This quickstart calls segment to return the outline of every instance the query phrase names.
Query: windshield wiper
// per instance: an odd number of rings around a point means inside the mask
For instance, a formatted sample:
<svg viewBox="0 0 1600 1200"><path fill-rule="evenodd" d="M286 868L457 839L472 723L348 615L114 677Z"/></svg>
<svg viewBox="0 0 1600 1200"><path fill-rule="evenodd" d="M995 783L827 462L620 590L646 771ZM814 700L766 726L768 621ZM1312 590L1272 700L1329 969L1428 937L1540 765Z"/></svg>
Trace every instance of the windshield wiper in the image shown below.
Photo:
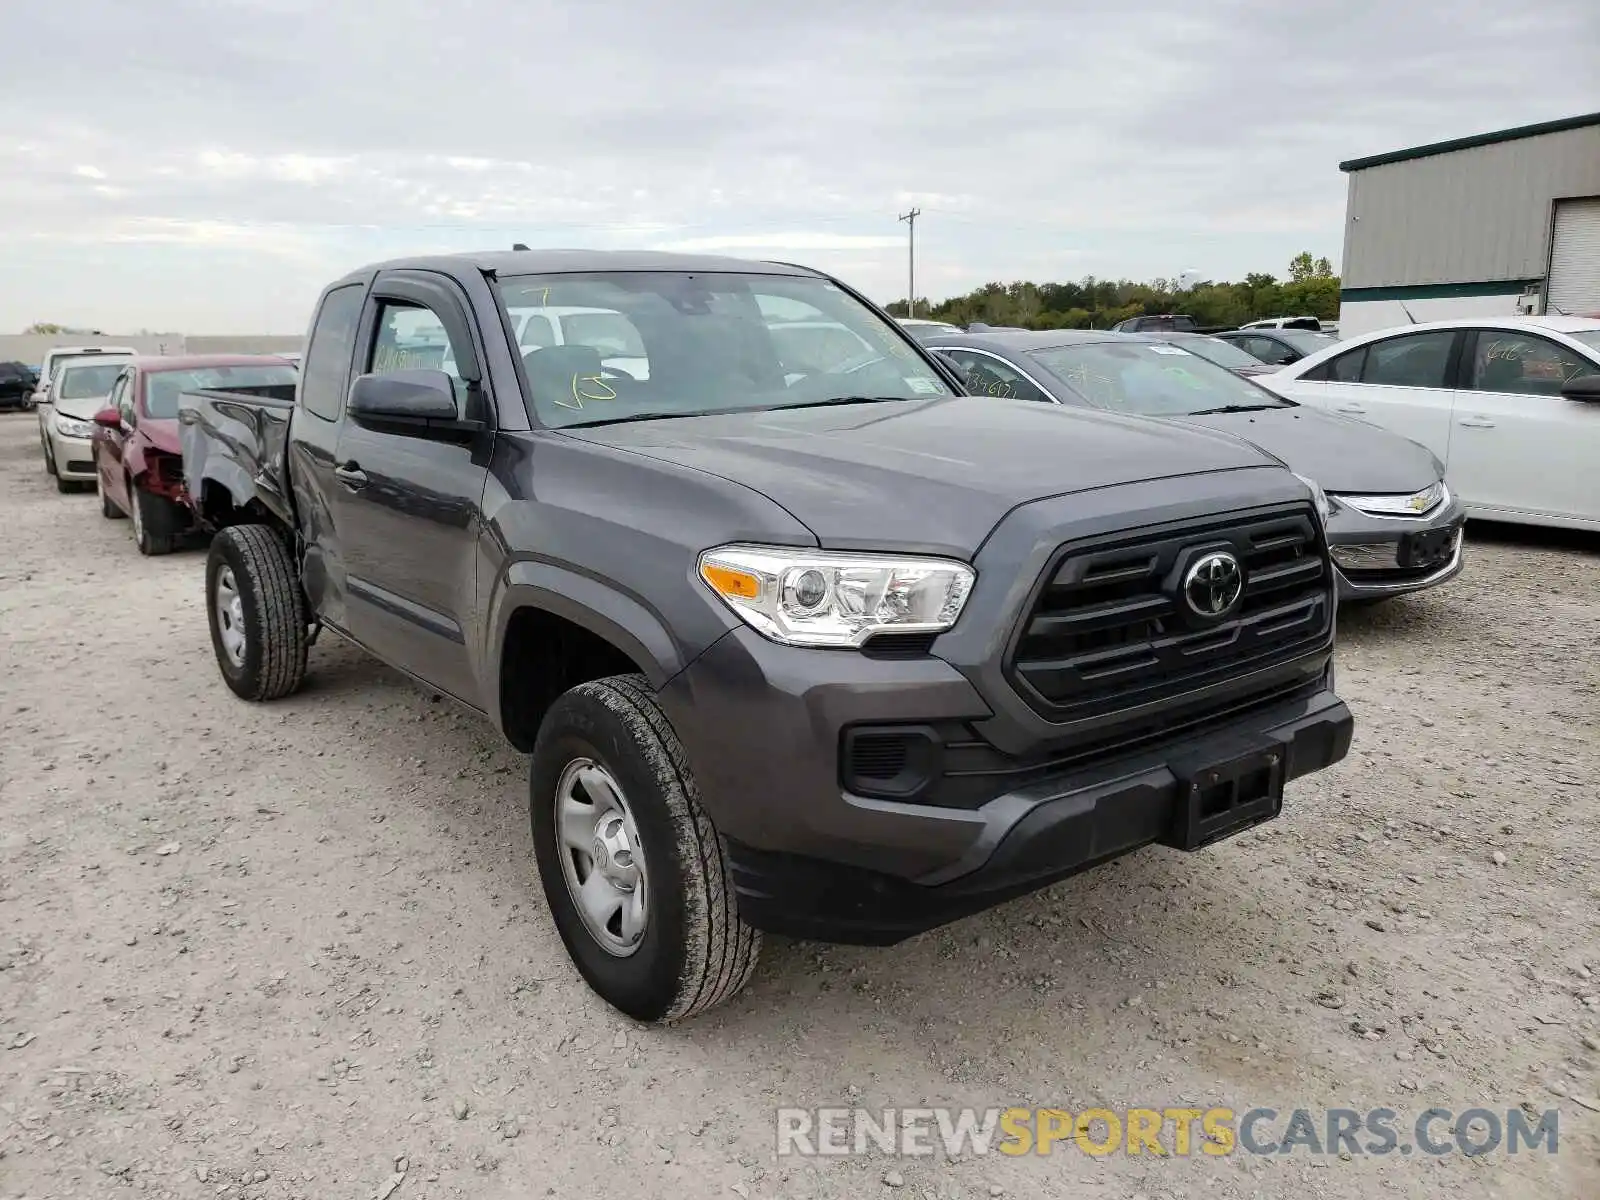
<svg viewBox="0 0 1600 1200"><path fill-rule="evenodd" d="M912 398L897 396L878 396L850 395L797 403L772 406L759 411L774 411L842 405L905 401Z"/></svg>
<svg viewBox="0 0 1600 1200"><path fill-rule="evenodd" d="M639 421L703 416L740 410L724 409L722 410L661 410L633 413L626 415L569 423L560 427L565 429L594 427Z"/></svg>
<svg viewBox="0 0 1600 1200"><path fill-rule="evenodd" d="M1231 404L1213 408L1194 411L1185 415L1210 415L1270 410L1288 406L1283 404L1257 404L1249 405Z"/></svg>

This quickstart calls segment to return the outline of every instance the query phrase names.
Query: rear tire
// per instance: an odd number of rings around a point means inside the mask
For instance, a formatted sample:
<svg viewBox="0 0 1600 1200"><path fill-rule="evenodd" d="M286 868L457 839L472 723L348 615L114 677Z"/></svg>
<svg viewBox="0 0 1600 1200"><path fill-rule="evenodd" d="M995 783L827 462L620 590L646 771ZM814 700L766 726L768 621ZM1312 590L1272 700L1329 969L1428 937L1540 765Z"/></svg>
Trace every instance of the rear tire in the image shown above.
<svg viewBox="0 0 1600 1200"><path fill-rule="evenodd" d="M134 536L140 553L149 556L168 554L173 550L179 530L181 509L171 501L138 488L134 480L130 476L126 482L129 497Z"/></svg>
<svg viewBox="0 0 1600 1200"><path fill-rule="evenodd" d="M224 680L236 696L258 702L280 698L295 692L304 678L309 640L306 606L294 562L282 538L268 525L248 524L225 527L213 537L207 560L207 608L214 651Z"/></svg>
<svg viewBox="0 0 1600 1200"><path fill-rule="evenodd" d="M733 883L718 834L703 809L680 742L643 676L625 675L585 683L565 693L551 707L540 728L530 766L530 801L533 842L543 887L557 930L581 975L601 998L635 1020L670 1022L698 1014L736 995L752 977L759 955L762 935L739 918ZM578 848L586 809L563 798L577 795L572 780L595 767L601 782L613 784L625 833L606 855L606 863L620 862L614 846L627 847L643 894L643 929L632 945L613 935L610 950L593 929L593 904L580 909L578 876L587 857L586 882L603 871L600 849L587 856ZM606 825L605 802L591 794L590 806ZM562 810L576 817L564 835Z"/></svg>

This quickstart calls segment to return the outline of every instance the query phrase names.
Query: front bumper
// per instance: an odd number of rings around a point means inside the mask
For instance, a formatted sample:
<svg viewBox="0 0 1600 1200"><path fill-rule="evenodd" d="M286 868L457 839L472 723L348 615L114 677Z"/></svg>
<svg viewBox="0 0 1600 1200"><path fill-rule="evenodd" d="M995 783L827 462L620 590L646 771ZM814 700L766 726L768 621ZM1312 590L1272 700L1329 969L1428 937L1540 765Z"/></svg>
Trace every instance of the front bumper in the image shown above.
<svg viewBox="0 0 1600 1200"><path fill-rule="evenodd" d="M64 480L76 482L93 482L98 477L94 459L92 438L69 437L60 433L51 420L47 433L58 476Z"/></svg>
<svg viewBox="0 0 1600 1200"><path fill-rule="evenodd" d="M1447 502L1422 517L1371 516L1333 499L1338 508L1327 523L1327 538L1334 561L1339 601L1384 599L1442 584L1460 574L1464 560L1464 508L1452 493Z"/></svg>
<svg viewBox="0 0 1600 1200"><path fill-rule="evenodd" d="M889 944L1020 895L1152 843L1176 841L1182 792L1179 764L1262 750L1278 751L1285 781L1327 767L1347 754L1354 724L1348 709L1332 692L1332 665L1326 652L1238 681L1237 702L1111 747L1034 746L1021 755L1001 751L981 733L994 716L963 673L937 657L890 660L777 646L749 630L734 630L665 686L661 701L685 746L704 804L728 847L742 917L759 928L789 936L866 944ZM855 729L920 729L940 745L941 777L914 802L864 796L846 786L852 770L844 739Z"/></svg>

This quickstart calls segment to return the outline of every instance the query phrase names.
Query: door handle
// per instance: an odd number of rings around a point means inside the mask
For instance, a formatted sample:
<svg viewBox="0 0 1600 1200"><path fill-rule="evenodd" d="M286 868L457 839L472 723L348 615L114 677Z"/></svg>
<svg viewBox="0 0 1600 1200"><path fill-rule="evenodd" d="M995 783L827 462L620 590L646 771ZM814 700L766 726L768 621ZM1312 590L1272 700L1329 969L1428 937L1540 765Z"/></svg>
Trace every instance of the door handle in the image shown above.
<svg viewBox="0 0 1600 1200"><path fill-rule="evenodd" d="M334 467L334 474L340 481L353 490L358 490L369 482L368 477L365 472L360 469L357 463L353 461L340 465Z"/></svg>
<svg viewBox="0 0 1600 1200"><path fill-rule="evenodd" d="M1363 406L1352 404L1335 406L1335 411L1341 413L1355 415L1365 414L1367 410Z"/></svg>
<svg viewBox="0 0 1600 1200"><path fill-rule="evenodd" d="M1479 417L1473 417L1471 418L1464 418L1460 420L1459 424L1465 427L1480 428L1495 428L1495 422Z"/></svg>

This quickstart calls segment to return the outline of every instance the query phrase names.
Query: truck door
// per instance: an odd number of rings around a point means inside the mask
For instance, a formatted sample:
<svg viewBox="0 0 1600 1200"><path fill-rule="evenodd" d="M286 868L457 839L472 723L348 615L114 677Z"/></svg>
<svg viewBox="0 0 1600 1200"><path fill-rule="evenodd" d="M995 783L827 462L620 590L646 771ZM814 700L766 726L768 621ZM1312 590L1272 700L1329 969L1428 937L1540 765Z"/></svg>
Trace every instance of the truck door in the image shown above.
<svg viewBox="0 0 1600 1200"><path fill-rule="evenodd" d="M468 444L439 440L425 433L368 428L347 416L339 428L334 473L339 483L334 511L345 555L349 633L377 656L466 703L483 707L470 644L477 613L476 561L493 428L493 404L481 372L466 297L451 280L425 271L396 271L377 277L363 318L356 362L358 375L417 369L443 369L451 378L461 416L485 422L486 431Z"/></svg>
<svg viewBox="0 0 1600 1200"><path fill-rule="evenodd" d="M334 474L336 444L348 390L365 289L359 282L327 290L315 317L297 388L297 406L290 425L287 450L288 472L304 542L302 580L314 615L338 630L347 632L345 562L333 503L340 490Z"/></svg>

